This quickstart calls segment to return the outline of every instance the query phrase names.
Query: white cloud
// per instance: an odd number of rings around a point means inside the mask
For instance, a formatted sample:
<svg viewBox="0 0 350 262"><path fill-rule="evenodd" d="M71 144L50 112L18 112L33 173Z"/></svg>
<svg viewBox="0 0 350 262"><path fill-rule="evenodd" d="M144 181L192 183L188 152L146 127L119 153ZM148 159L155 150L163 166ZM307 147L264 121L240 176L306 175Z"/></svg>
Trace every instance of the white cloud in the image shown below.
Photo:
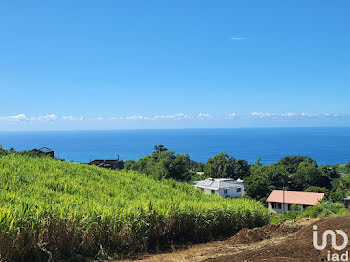
<svg viewBox="0 0 350 262"><path fill-rule="evenodd" d="M284 113L280 115L283 117L295 117L299 115L295 113L287 112L289 113Z"/></svg>
<svg viewBox="0 0 350 262"><path fill-rule="evenodd" d="M157 115L151 118L154 120L160 119L171 120L178 120L187 119L191 118L187 115L183 113L177 113L179 114L169 115Z"/></svg>
<svg viewBox="0 0 350 262"><path fill-rule="evenodd" d="M120 120L120 118L116 117L112 117L108 118L108 120L115 121L116 120Z"/></svg>
<svg viewBox="0 0 350 262"><path fill-rule="evenodd" d="M197 116L197 118L203 120L208 119L212 119L213 117L213 116L207 113L199 113Z"/></svg>
<svg viewBox="0 0 350 262"><path fill-rule="evenodd" d="M180 113L176 114L172 114L160 115L156 115L151 117L139 115L133 115L119 118L119 119L124 120L177 120L190 119L191 117L183 113Z"/></svg>
<svg viewBox="0 0 350 262"><path fill-rule="evenodd" d="M124 118L121 119L130 120L147 120L148 118L144 116L138 115L130 115L132 116L128 116Z"/></svg>
<svg viewBox="0 0 350 262"><path fill-rule="evenodd" d="M64 116L63 115L62 120L73 121L83 121L85 118L81 116L82 117L77 118L79 117L69 116Z"/></svg>
<svg viewBox="0 0 350 262"><path fill-rule="evenodd" d="M242 40L246 40L249 38L243 37L231 37L231 40L238 41Z"/></svg>
<svg viewBox="0 0 350 262"><path fill-rule="evenodd" d="M3 117L6 119L14 120L19 121L27 121L30 119L24 114L20 114L18 115Z"/></svg>
<svg viewBox="0 0 350 262"><path fill-rule="evenodd" d="M258 112L254 112L250 114L253 116L258 117L260 118L267 117L269 117L273 115L269 113Z"/></svg>
<svg viewBox="0 0 350 262"><path fill-rule="evenodd" d="M51 114L49 115L39 116L38 118L34 118L31 120L36 120L49 121L53 121L57 120L57 116L55 114Z"/></svg>
<svg viewBox="0 0 350 262"><path fill-rule="evenodd" d="M227 115L226 118L232 118L230 119L235 118L238 116L236 113L235 113L231 113Z"/></svg>
<svg viewBox="0 0 350 262"><path fill-rule="evenodd" d="M72 121L77 120L75 117L71 116L64 116L63 115L62 120L71 120Z"/></svg>
<svg viewBox="0 0 350 262"><path fill-rule="evenodd" d="M1 117L1 119L9 120L20 121L53 121L57 120L57 116L54 114L46 115L35 117L29 117L24 114L19 114L17 115Z"/></svg>
<svg viewBox="0 0 350 262"><path fill-rule="evenodd" d="M337 115L335 114L324 113L320 114L313 114L302 112L304 113L293 113L291 112L278 114L274 113L254 112L250 114L252 115L251 116L259 118L265 118L284 119L296 119L315 118L326 118L337 117Z"/></svg>

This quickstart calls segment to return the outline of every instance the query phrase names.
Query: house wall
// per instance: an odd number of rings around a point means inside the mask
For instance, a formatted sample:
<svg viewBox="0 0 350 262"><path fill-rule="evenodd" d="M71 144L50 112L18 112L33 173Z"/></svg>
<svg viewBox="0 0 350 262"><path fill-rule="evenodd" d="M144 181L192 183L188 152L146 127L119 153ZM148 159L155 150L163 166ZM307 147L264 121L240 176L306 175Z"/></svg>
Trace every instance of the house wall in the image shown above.
<svg viewBox="0 0 350 262"><path fill-rule="evenodd" d="M272 204L270 201L268 204L268 209L277 213L283 213L283 211L286 212L290 211L288 209L288 204L286 203L282 204L281 202L281 209L276 208L272 208Z"/></svg>
<svg viewBox="0 0 350 262"><path fill-rule="evenodd" d="M289 212L291 210L288 210L288 205L290 204L286 203L282 204L281 202L281 209L276 208L272 208L272 203L270 202L268 202L268 209L277 213ZM303 205L299 205L303 207L305 206Z"/></svg>
<svg viewBox="0 0 350 262"><path fill-rule="evenodd" d="M220 189L218 193L219 193L219 195L225 198L226 197L236 198L242 196L244 192L244 188L243 183L242 185L238 185L235 187L234 187L227 189L227 194L225 194L224 189ZM240 187L241 188L241 192L237 192L237 187Z"/></svg>
<svg viewBox="0 0 350 262"><path fill-rule="evenodd" d="M242 185L238 186L241 187L241 192L237 192L237 190L238 184L237 187L229 188L227 192L227 194L225 194L224 189L217 190L213 191L215 192L213 193L221 196L225 198L228 197L234 198L242 196L244 192L244 186ZM212 191L212 190L205 188L199 188L206 194L213 194Z"/></svg>
<svg viewBox="0 0 350 262"><path fill-rule="evenodd" d="M204 188L205 189L201 188L205 194L212 194L212 190ZM219 194L218 193L217 189L216 191L214 191L215 194Z"/></svg>

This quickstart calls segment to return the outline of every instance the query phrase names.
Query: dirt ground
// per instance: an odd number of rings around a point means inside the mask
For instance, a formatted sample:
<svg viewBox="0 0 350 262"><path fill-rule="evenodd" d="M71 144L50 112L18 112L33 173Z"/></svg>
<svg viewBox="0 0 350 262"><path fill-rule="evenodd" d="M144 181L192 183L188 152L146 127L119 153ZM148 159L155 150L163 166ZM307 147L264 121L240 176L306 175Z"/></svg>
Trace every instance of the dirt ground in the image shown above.
<svg viewBox="0 0 350 262"><path fill-rule="evenodd" d="M184 250L179 250L169 253L145 256L136 261L149 262L215 262L225 262L229 261L240 262L276 261L280 262L301 261L327 261L327 251L336 252L339 254L350 250L350 244L342 251L336 251L331 249L331 242L329 237L327 246L324 251L318 251L313 246L313 226L317 224L319 239L319 243L321 243L321 235L326 230L342 230L350 236L350 217L341 217L321 220L309 219L304 219L296 222L288 221L274 225L267 225L263 227L254 229L243 229L230 239L223 241L218 241L205 244L195 245ZM342 244L342 237L337 237L338 244ZM123 262L136 262L133 260L123 260Z"/></svg>

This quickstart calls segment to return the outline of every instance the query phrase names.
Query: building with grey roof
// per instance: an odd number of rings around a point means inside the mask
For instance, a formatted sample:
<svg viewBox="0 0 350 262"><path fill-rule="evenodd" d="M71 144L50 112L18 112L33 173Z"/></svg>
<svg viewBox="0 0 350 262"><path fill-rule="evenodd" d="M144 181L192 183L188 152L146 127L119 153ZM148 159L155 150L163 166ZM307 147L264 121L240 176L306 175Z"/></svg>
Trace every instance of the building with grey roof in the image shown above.
<svg viewBox="0 0 350 262"><path fill-rule="evenodd" d="M210 178L200 181L196 181L194 186L201 189L204 193L209 194L216 194L221 196L225 198L227 197L234 198L242 196L244 192L244 187L243 180L237 179L239 180L236 180L228 178Z"/></svg>

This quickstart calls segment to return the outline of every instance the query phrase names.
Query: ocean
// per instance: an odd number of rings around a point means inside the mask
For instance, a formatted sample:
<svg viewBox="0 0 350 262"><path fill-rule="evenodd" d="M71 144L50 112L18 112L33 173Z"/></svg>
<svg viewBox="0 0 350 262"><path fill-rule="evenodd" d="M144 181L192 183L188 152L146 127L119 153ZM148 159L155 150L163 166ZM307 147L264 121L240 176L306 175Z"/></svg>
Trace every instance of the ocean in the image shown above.
<svg viewBox="0 0 350 262"><path fill-rule="evenodd" d="M346 163L350 161L350 127L337 127L327 128L248 128L226 129L187 129L165 130L124 130L102 131L58 131L36 132L0 132L0 145L7 149L12 147L18 150L26 150L45 146L54 149L56 157L62 158L68 161L87 162L93 159L109 159L116 158L118 154L122 160L136 160L152 152L154 145L164 144L169 150L173 150L177 153L189 153L191 158L196 161L206 162L210 158L219 153L224 152L238 159L246 159L250 164L260 157L262 163L267 164L276 162L281 158L288 155L304 155L309 156L316 160L319 165L329 165Z"/></svg>

